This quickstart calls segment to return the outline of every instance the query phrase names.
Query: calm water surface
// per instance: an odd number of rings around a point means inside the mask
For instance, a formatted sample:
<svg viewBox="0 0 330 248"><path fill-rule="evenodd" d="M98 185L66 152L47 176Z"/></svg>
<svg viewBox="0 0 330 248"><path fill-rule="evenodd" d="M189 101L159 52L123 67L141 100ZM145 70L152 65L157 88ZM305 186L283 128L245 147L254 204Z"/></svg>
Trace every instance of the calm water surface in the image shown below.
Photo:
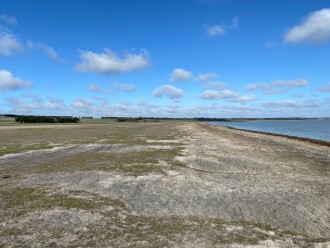
<svg viewBox="0 0 330 248"><path fill-rule="evenodd" d="M301 120L297 121L257 121L235 122L211 122L215 125L228 126L236 128L248 130L265 132L295 136L308 138L326 141L330 141L330 120Z"/></svg>

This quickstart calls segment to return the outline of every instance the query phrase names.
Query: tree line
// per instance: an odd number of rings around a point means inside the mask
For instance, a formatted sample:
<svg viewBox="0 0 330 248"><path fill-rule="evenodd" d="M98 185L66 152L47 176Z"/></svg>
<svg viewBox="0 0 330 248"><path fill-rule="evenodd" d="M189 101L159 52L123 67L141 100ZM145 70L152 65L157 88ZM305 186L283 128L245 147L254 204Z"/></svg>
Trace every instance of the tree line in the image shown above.
<svg viewBox="0 0 330 248"><path fill-rule="evenodd" d="M80 121L80 119L76 117L68 116L19 116L15 117L15 119L16 122L25 123L76 123Z"/></svg>

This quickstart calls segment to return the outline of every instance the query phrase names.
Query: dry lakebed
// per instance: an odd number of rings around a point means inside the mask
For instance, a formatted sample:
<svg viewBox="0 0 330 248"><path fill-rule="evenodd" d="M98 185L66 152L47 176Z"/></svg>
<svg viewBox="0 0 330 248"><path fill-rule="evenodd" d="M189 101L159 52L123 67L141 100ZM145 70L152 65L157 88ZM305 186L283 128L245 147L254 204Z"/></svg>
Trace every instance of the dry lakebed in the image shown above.
<svg viewBox="0 0 330 248"><path fill-rule="evenodd" d="M9 124L0 126L0 247L330 247L330 147L323 144L315 144L295 139L212 126L206 123L175 121L124 123L100 121L68 125Z"/></svg>

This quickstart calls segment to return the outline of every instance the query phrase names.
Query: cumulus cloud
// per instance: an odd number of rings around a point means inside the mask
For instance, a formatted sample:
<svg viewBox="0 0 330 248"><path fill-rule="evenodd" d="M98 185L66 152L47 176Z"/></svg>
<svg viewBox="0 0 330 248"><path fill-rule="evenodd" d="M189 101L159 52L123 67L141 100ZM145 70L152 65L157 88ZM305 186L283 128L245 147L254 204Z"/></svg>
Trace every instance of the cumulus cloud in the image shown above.
<svg viewBox="0 0 330 248"><path fill-rule="evenodd" d="M159 107L155 104L150 102L148 102L142 99L140 99L137 101L137 105L141 107L148 108L156 108Z"/></svg>
<svg viewBox="0 0 330 248"><path fill-rule="evenodd" d="M197 75L197 81L200 82L206 82L210 80L211 79L213 79L219 76L215 73L201 73Z"/></svg>
<svg viewBox="0 0 330 248"><path fill-rule="evenodd" d="M328 83L322 87L321 86L320 91L325 92L330 92L330 82Z"/></svg>
<svg viewBox="0 0 330 248"><path fill-rule="evenodd" d="M118 90L119 90L127 92L131 92L136 91L136 86L133 84L122 84L114 82L115 83L110 83L109 85L114 88Z"/></svg>
<svg viewBox="0 0 330 248"><path fill-rule="evenodd" d="M38 42L27 41L28 48L32 49L36 49L40 50L47 56L52 60L55 62L60 62L62 61L59 57L55 50L51 47L42 43Z"/></svg>
<svg viewBox="0 0 330 248"><path fill-rule="evenodd" d="M207 83L204 87L206 89L212 89L221 90L225 89L228 85L222 82L209 82L211 83Z"/></svg>
<svg viewBox="0 0 330 248"><path fill-rule="evenodd" d="M83 98L78 98L74 100L72 104L73 107L78 108L84 108L89 107L93 104L91 102Z"/></svg>
<svg viewBox="0 0 330 248"><path fill-rule="evenodd" d="M141 116L141 113L150 113L153 111L145 108L138 109L128 102L117 103L111 104L105 99L100 97L96 97L89 99L82 97L77 97L71 104L71 112L75 113L75 115L80 115L99 116L97 117L104 116Z"/></svg>
<svg viewBox="0 0 330 248"><path fill-rule="evenodd" d="M272 82L271 85L275 87L292 88L303 87L308 85L308 80L302 79L296 79L298 80L293 80L287 81L277 80Z"/></svg>
<svg viewBox="0 0 330 248"><path fill-rule="evenodd" d="M230 25L219 24L210 26L206 26L206 34L210 37L215 37L220 35L224 35L228 32L226 31L237 28L239 23L239 18L237 17L233 17Z"/></svg>
<svg viewBox="0 0 330 248"><path fill-rule="evenodd" d="M232 102L243 104L249 102L255 101L256 97L253 95L243 95L243 96L237 93L230 90L224 88L228 85L221 82L212 82L214 83L210 83L205 86L206 90L202 93L200 97L205 100L212 100L223 99L228 100Z"/></svg>
<svg viewBox="0 0 330 248"><path fill-rule="evenodd" d="M83 113L83 114L90 113L96 113L98 112L98 108L95 107L95 103L92 101L83 97L77 97L71 104L71 106L74 112Z"/></svg>
<svg viewBox="0 0 330 248"><path fill-rule="evenodd" d="M101 87L99 84L95 83L91 83L88 85L88 89L93 92L108 93L108 91Z"/></svg>
<svg viewBox="0 0 330 248"><path fill-rule="evenodd" d="M0 55L6 56L10 56L16 53L22 52L23 51L23 47L22 46L15 36L8 30L7 29L3 30L0 29Z"/></svg>
<svg viewBox="0 0 330 248"><path fill-rule="evenodd" d="M11 91L30 88L32 87L32 84L30 82L24 81L21 79L13 76L11 72L3 69L0 69L0 92Z"/></svg>
<svg viewBox="0 0 330 248"><path fill-rule="evenodd" d="M235 98L239 96L240 95L230 90L226 89L225 90L221 90L217 91L213 90L207 90L202 93L201 96L202 99L209 100L222 99Z"/></svg>
<svg viewBox="0 0 330 248"><path fill-rule="evenodd" d="M304 79L297 79L295 80L284 81L282 80L277 80L270 83L260 83L250 84L245 87L247 91L261 90L265 93L268 94L281 93L288 89L293 88L305 87L309 84L308 80Z"/></svg>
<svg viewBox="0 0 330 248"><path fill-rule="evenodd" d="M192 72L189 71L182 68L175 68L172 73L170 79L170 81L175 82L181 81L181 82L190 80L191 79L193 75Z"/></svg>
<svg viewBox="0 0 330 248"><path fill-rule="evenodd" d="M101 115L107 112L109 109L110 104L107 100L101 97L94 97L93 99L89 99L82 97L76 97L70 106L71 106L72 112L79 114L79 115L83 114L92 115Z"/></svg>
<svg viewBox="0 0 330 248"><path fill-rule="evenodd" d="M5 14L6 13L1 13L0 16L0 21L4 22L5 23L13 25L17 24L17 19L13 16Z"/></svg>
<svg viewBox="0 0 330 248"><path fill-rule="evenodd" d="M119 56L115 53L109 49L105 48L102 53L98 54L90 51L81 51L80 54L81 62L75 66L77 71L82 72L88 72L104 74L114 74L127 72L141 70L146 68L150 65L150 61L148 53L145 49L140 53L126 53L122 56Z"/></svg>
<svg viewBox="0 0 330 248"><path fill-rule="evenodd" d="M330 8L325 8L311 13L306 17L303 20L300 24L292 28L286 33L285 32L284 38L285 42L290 43L310 42L315 43L320 43L325 42L330 40Z"/></svg>
<svg viewBox="0 0 330 248"><path fill-rule="evenodd" d="M153 97L157 98L166 97L167 97L173 100L178 100L182 97L184 93L183 90L182 90L171 85L163 85L154 90L153 95Z"/></svg>
<svg viewBox="0 0 330 248"><path fill-rule="evenodd" d="M245 95L243 96L239 96L232 99L231 100L232 102L241 103L251 102L256 100L256 97L253 95Z"/></svg>
<svg viewBox="0 0 330 248"><path fill-rule="evenodd" d="M281 101L274 101L264 102L262 105L265 107L270 108L268 107L275 108L279 108L277 107L284 108L282 107L287 108L315 108L319 106L319 105L316 101L312 100L308 100L303 102L298 102L291 100L285 100Z"/></svg>
<svg viewBox="0 0 330 248"><path fill-rule="evenodd" d="M45 101L40 97L36 95L32 94L26 94L22 97L26 99L21 99L17 97L9 97L5 99L6 102L10 109L10 112L18 114L43 114L41 115L50 114L61 114L66 113L67 107L63 101L63 100L58 98L52 97L48 97L48 101Z"/></svg>
<svg viewBox="0 0 330 248"><path fill-rule="evenodd" d="M166 106L166 107L161 110L168 114L178 114L178 111L179 113L181 109L180 107L177 103L173 103Z"/></svg>

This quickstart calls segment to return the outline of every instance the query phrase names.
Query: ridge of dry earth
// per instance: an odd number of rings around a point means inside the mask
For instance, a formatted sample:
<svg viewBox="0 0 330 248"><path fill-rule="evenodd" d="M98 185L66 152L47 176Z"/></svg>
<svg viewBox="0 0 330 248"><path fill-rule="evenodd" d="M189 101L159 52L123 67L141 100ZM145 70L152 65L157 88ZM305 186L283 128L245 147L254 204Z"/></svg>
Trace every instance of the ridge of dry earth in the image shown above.
<svg viewBox="0 0 330 248"><path fill-rule="evenodd" d="M9 247L27 246L36 247L52 246L91 247L300 247L326 247L330 245L330 197L329 174L330 156L329 147L281 137L252 133L193 122L161 122L157 123L120 123L77 125L36 126L30 127L11 126L7 128L0 127L0 193L0 246Z"/></svg>

